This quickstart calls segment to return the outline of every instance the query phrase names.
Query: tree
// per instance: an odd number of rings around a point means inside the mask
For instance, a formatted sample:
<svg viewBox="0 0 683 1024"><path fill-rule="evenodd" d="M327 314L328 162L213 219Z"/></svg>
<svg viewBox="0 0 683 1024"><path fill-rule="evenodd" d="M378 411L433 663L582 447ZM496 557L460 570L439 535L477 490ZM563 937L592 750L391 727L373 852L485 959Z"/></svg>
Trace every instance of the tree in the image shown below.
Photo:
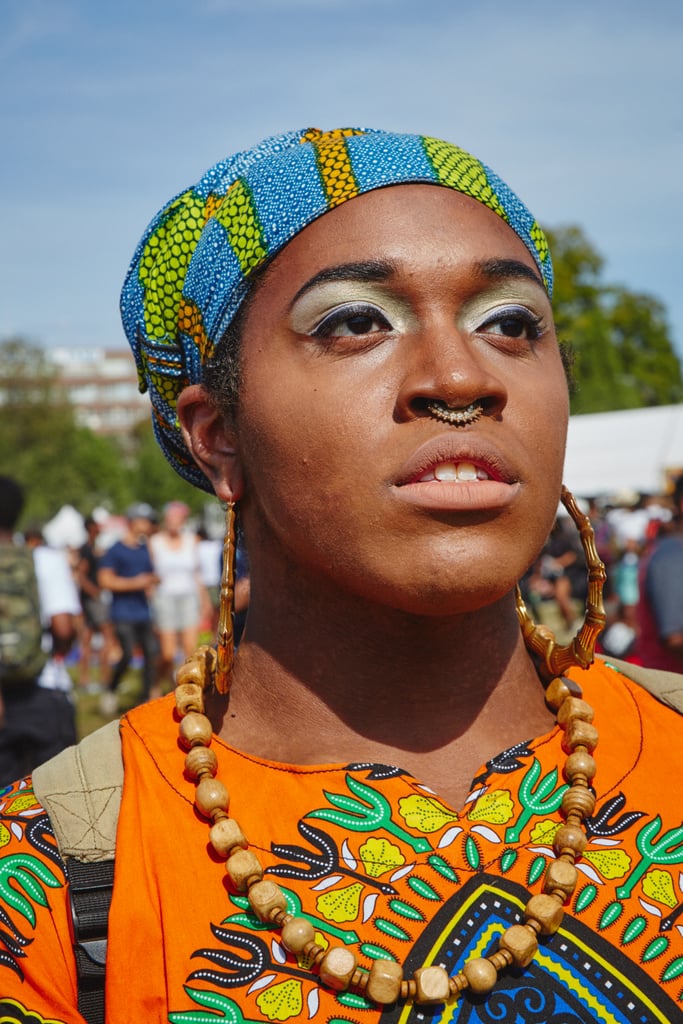
<svg viewBox="0 0 683 1024"><path fill-rule="evenodd" d="M0 472L15 477L26 489L27 498L23 520L49 520L64 504L71 504L84 514L100 503L116 509L131 501L129 471L123 463L118 445L112 440L95 434L76 422L74 411L42 349L20 338L11 338L0 345Z"/></svg>
<svg viewBox="0 0 683 1024"><path fill-rule="evenodd" d="M596 412L677 403L683 401L683 377L681 367L670 338L663 305L651 296L604 283L602 279L603 261L579 227L572 226L547 231L555 268L555 286L553 304L558 337L573 347L576 358L577 391L572 400L572 413Z"/></svg>

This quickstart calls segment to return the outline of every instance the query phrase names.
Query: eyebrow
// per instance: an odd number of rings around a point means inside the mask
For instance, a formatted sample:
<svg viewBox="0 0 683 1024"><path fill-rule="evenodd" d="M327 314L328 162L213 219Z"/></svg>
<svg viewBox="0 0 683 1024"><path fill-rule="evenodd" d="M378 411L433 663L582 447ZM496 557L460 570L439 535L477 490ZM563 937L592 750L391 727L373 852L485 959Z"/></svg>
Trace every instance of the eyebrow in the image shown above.
<svg viewBox="0 0 683 1024"><path fill-rule="evenodd" d="M299 298L308 291L320 284L332 281L358 281L362 282L377 281L384 281L392 277L397 271L396 265L390 261L374 261L370 260L343 264L323 269L304 283L291 300L289 307L291 309Z"/></svg>
<svg viewBox="0 0 683 1024"><path fill-rule="evenodd" d="M484 276L494 280L499 280L520 278L531 280L542 287L545 287L542 279L538 272L522 262L514 259L502 259L495 258L487 260L479 261L476 265L476 269Z"/></svg>

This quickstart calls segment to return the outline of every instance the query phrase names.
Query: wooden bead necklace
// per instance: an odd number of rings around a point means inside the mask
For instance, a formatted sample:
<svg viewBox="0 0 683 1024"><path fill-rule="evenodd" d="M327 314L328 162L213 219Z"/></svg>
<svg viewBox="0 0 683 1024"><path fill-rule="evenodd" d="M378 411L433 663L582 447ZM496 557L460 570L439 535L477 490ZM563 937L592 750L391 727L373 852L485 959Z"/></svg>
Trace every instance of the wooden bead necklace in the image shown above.
<svg viewBox="0 0 683 1024"><path fill-rule="evenodd" d="M187 751L184 769L196 781L195 806L211 823L209 839L217 854L226 859L226 869L234 889L247 895L250 907L262 923L280 928L282 945L293 954L306 956L321 983L336 991L353 989L379 1005L388 1005L400 1000L423 1004L439 1004L455 999L466 989L479 996L493 989L499 973L510 966L524 968L533 960L538 948L538 937L556 933L563 919L563 905L573 893L579 877L575 863L587 844L582 822L593 813L596 799L590 787L596 768L592 753L598 741L591 706L581 699L581 689L567 677L555 677L544 694L563 731L562 747L567 755L564 772L570 784L560 805L566 820L554 837L555 858L546 869L542 893L531 896L524 910L524 922L508 927L500 937L497 950L489 956L468 961L460 972L452 976L441 966L420 967L409 980L404 979L402 966L393 960L375 960L368 971L359 967L355 954L345 946L332 946L325 950L316 944L314 926L305 918L288 914L286 896L278 884L263 877L264 871L237 822L228 815L229 795L225 786L216 778L217 758L210 746L213 733L211 722L204 712L204 691L211 686L216 666L216 651L205 646L179 669L175 697L180 720L180 742Z"/></svg>

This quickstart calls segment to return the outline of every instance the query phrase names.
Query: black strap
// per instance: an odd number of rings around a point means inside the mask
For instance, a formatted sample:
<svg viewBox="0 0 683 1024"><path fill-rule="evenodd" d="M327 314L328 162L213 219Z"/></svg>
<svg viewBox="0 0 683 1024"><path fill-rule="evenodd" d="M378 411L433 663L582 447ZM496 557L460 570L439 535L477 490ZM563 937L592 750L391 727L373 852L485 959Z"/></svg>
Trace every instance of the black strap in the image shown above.
<svg viewBox="0 0 683 1024"><path fill-rule="evenodd" d="M77 971L78 993L78 1010L89 1024L105 1024L105 980L108 920L113 888L114 860L87 863L70 857L65 860L70 892L74 949Z"/></svg>

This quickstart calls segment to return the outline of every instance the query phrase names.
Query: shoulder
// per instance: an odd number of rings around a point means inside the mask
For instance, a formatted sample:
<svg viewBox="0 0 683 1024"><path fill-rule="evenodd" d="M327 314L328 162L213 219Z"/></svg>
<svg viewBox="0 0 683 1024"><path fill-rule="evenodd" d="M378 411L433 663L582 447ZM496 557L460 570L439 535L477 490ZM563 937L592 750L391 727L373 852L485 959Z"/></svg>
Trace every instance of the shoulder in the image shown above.
<svg viewBox="0 0 683 1024"><path fill-rule="evenodd" d="M613 668L623 676L635 683L662 704L683 715L683 675L673 672L653 669L623 661L612 657L600 657L598 663L604 666Z"/></svg>

